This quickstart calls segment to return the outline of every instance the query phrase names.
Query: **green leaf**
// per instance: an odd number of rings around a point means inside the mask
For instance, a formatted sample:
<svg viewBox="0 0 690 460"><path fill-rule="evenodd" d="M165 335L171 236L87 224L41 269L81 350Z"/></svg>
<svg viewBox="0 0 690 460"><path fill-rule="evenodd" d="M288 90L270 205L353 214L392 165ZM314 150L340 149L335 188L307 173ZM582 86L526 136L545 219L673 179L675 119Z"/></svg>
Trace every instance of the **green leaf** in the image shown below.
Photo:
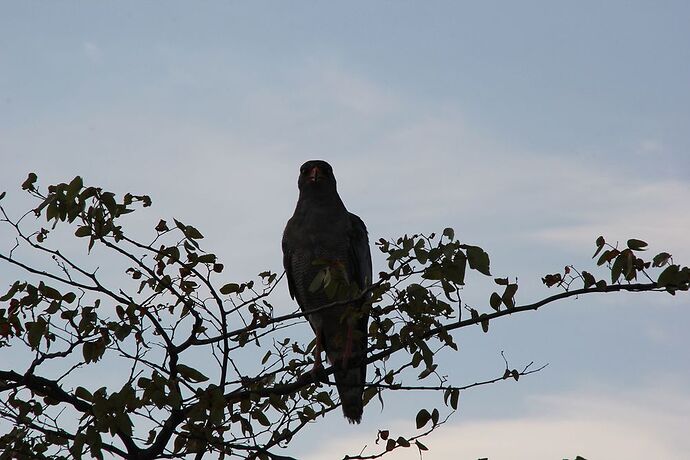
<svg viewBox="0 0 690 460"><path fill-rule="evenodd" d="M323 269L325 270L320 270L316 275L310 284L309 288L309 292L315 292L319 290L324 283L325 277L326 279L327 270Z"/></svg>
<svg viewBox="0 0 690 460"><path fill-rule="evenodd" d="M188 366L182 364L178 364L177 369L180 375L186 380L193 382L203 382L208 380L208 377L204 376L202 373L195 369Z"/></svg>

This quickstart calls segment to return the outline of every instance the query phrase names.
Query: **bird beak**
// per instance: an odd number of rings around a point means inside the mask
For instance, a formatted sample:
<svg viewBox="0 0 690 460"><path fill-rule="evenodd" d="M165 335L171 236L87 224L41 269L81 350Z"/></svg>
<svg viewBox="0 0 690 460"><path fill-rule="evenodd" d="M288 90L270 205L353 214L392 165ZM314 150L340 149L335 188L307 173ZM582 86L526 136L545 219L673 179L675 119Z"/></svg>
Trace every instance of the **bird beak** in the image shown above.
<svg viewBox="0 0 690 460"><path fill-rule="evenodd" d="M308 176L308 180L311 182L317 182L320 172L319 168L315 166L310 171Z"/></svg>

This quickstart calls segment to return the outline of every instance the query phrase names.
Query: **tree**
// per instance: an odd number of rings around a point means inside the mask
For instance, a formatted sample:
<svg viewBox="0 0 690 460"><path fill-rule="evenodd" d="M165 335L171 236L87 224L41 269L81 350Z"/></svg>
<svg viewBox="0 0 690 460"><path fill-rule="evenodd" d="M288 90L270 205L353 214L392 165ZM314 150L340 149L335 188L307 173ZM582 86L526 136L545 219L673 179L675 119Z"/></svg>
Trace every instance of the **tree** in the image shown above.
<svg viewBox="0 0 690 460"><path fill-rule="evenodd" d="M98 458L151 459L189 457L282 459L280 451L311 422L339 407L332 381L333 366L311 373L313 343L304 343L290 337L290 331L305 320L303 312L277 316L270 299L283 277L278 273L263 271L256 280L231 282L223 277L224 266L216 255L201 248L202 233L193 225L159 220L147 243L124 230L125 216L139 207L152 206L149 196L126 194L122 198L96 187L84 187L81 177L40 190L33 172L21 186L36 202L36 207L16 220L0 205L1 221L16 233L16 242L0 253L2 262L23 272L26 279L16 280L0 298L0 348L28 358L26 369L0 368L0 458ZM378 458L398 448L428 449L420 439L443 424L458 406L459 393L465 389L521 377L540 370L529 365L516 370L507 365L500 376L460 387L442 378L434 358L440 349L457 349L452 336L456 330L479 325L486 333L492 321L545 306L569 297L617 291L676 293L689 290L690 269L675 263L669 253L660 253L647 262L640 255L647 245L638 239L628 239L626 247L617 247L598 237L594 257L609 275L605 280L571 266L542 278L545 285L562 291L531 304L515 305L517 283L508 278L495 278L496 291L489 296L487 308L480 310L465 305L459 298L468 268L491 277L489 256L482 248L457 241L450 227L440 234L404 236L393 241L379 240L376 246L387 257L388 268L363 296L371 317L367 363L371 366L364 404L392 390L413 389L439 391L445 408L420 408L416 416L417 434L406 437L383 431L376 432L376 452L352 455L351 459ZM50 244L54 234L66 228L107 268L102 270ZM328 277L328 265L311 287L332 292L333 302L321 309L340 305L338 277ZM118 382L97 378L109 369L120 369ZM49 257L49 264L38 261L37 256Z"/></svg>

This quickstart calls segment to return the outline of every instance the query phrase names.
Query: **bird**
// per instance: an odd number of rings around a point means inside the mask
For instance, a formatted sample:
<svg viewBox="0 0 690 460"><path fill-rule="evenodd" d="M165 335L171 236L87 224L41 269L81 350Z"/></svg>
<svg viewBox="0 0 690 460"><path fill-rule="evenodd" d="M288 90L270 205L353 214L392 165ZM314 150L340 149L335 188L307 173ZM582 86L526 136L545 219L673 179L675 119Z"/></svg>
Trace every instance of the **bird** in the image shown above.
<svg viewBox="0 0 690 460"><path fill-rule="evenodd" d="M343 299L335 306L305 315L315 334L314 372L321 367L321 350L325 351L328 361L335 367L334 378L345 418L351 423L360 423L363 412L363 395L366 378L366 363L367 335L369 315L363 308L367 298L367 289L372 285L372 262L367 229L361 218L347 210L337 191L336 180L331 165L322 160L309 160L300 167L298 182L299 196L293 216L287 222L282 239L283 263L287 277L289 293L304 313ZM325 278L330 281L332 289L318 287L330 284L322 278L327 271Z"/></svg>

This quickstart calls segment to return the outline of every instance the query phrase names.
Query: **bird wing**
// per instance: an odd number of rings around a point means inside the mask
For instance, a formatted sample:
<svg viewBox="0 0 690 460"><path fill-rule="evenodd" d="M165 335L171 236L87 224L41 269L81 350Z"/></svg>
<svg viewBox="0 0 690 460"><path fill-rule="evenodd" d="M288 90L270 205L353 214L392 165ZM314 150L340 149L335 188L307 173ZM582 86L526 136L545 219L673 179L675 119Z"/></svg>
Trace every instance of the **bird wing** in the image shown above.
<svg viewBox="0 0 690 460"><path fill-rule="evenodd" d="M351 228L349 234L350 260L348 264L350 279L355 281L361 290L367 289L372 283L372 263L366 227L363 221L355 214L349 213Z"/></svg>
<svg viewBox="0 0 690 460"><path fill-rule="evenodd" d="M284 230L282 241L283 261L283 265L286 272L288 284L289 292L292 299L295 299L296 294L297 290L296 290L294 277L292 271L291 263L291 259L292 253L289 241L288 230L290 223L288 223L288 227Z"/></svg>

